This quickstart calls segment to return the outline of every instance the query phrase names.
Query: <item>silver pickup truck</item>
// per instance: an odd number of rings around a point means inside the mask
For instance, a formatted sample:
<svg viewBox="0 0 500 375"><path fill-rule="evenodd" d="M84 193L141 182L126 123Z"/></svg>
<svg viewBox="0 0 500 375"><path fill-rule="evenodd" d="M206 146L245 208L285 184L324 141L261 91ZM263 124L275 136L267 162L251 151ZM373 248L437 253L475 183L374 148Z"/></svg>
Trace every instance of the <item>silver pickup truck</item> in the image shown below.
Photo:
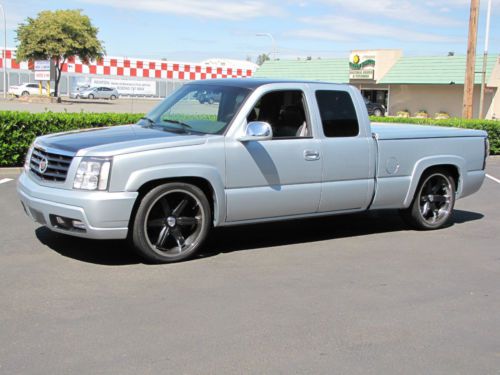
<svg viewBox="0 0 500 375"><path fill-rule="evenodd" d="M42 136L36 139L26 158L25 169L18 182L18 192L26 213L35 221L57 232L93 239L130 239L139 253L150 262L172 262L186 259L199 250L211 227L320 216L379 209L399 209L407 222L419 229L438 229L450 222L455 200L476 192L483 184L488 146L487 133L483 131L412 125L371 125L363 98L353 86L325 83L246 79L188 82L158 105L136 124ZM199 92L208 93L221 99L211 104L203 104L196 99Z"/></svg>

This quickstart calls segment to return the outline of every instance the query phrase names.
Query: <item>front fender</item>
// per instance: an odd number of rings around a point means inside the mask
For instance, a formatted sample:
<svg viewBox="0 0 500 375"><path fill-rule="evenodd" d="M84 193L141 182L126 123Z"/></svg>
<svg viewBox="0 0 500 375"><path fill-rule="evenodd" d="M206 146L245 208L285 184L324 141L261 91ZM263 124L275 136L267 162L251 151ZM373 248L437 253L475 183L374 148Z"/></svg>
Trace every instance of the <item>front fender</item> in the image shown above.
<svg viewBox="0 0 500 375"><path fill-rule="evenodd" d="M217 226L224 221L226 213L226 203L223 179L216 168L199 164L177 164L173 165L157 166L135 171L131 173L125 186L125 191L138 191L140 187L147 183L155 180L179 178L187 178L191 177L202 178L209 182L214 192L214 226Z"/></svg>
<svg viewBox="0 0 500 375"><path fill-rule="evenodd" d="M466 171L466 162L464 158L454 155L443 155L439 156L432 156L423 158L417 161L412 172L410 186L404 201L404 207L409 207L413 199L419 182L425 170L432 167L447 165L451 165L457 168L459 176L459 183L456 189L456 193L457 197L460 197L463 185L463 177Z"/></svg>

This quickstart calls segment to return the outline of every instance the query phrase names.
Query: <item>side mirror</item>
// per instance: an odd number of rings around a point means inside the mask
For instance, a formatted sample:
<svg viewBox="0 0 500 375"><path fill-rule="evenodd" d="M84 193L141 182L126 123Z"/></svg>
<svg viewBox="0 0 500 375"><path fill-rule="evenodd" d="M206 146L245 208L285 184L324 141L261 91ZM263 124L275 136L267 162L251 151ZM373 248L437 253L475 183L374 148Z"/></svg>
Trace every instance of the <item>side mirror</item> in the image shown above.
<svg viewBox="0 0 500 375"><path fill-rule="evenodd" d="M246 128L245 135L237 139L241 142L256 141L268 140L272 139L273 135L272 129L269 123L260 121L254 121L248 123Z"/></svg>

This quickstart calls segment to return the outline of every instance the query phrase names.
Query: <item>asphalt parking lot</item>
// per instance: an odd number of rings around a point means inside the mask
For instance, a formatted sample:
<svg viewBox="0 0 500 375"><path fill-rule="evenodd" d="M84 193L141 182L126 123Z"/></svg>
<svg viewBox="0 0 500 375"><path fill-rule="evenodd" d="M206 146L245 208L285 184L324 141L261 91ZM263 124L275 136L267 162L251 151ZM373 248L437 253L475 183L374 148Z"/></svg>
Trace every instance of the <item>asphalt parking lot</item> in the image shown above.
<svg viewBox="0 0 500 375"><path fill-rule="evenodd" d="M392 211L223 229L214 232L200 258L179 264L153 266L144 264L128 250L125 242L80 240L53 233L30 222L18 202L15 191L15 175L0 174L0 302L0 374L159 374L293 374L500 374L500 184L490 179L486 180L480 192L457 202L453 225L440 231L420 232L409 230ZM500 179L500 157L489 161L488 175Z"/></svg>

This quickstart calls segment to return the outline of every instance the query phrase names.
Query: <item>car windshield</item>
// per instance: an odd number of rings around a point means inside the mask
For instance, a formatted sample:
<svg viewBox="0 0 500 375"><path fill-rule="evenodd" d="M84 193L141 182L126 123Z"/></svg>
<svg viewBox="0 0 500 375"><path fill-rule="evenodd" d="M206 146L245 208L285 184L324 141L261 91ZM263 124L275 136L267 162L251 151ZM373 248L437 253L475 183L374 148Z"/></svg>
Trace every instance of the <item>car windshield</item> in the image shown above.
<svg viewBox="0 0 500 375"><path fill-rule="evenodd" d="M249 89L222 85L202 84L186 84L180 88L157 106L145 117L137 123L145 127L160 127L165 130L186 133L222 134L237 112L242 104L250 93Z"/></svg>

